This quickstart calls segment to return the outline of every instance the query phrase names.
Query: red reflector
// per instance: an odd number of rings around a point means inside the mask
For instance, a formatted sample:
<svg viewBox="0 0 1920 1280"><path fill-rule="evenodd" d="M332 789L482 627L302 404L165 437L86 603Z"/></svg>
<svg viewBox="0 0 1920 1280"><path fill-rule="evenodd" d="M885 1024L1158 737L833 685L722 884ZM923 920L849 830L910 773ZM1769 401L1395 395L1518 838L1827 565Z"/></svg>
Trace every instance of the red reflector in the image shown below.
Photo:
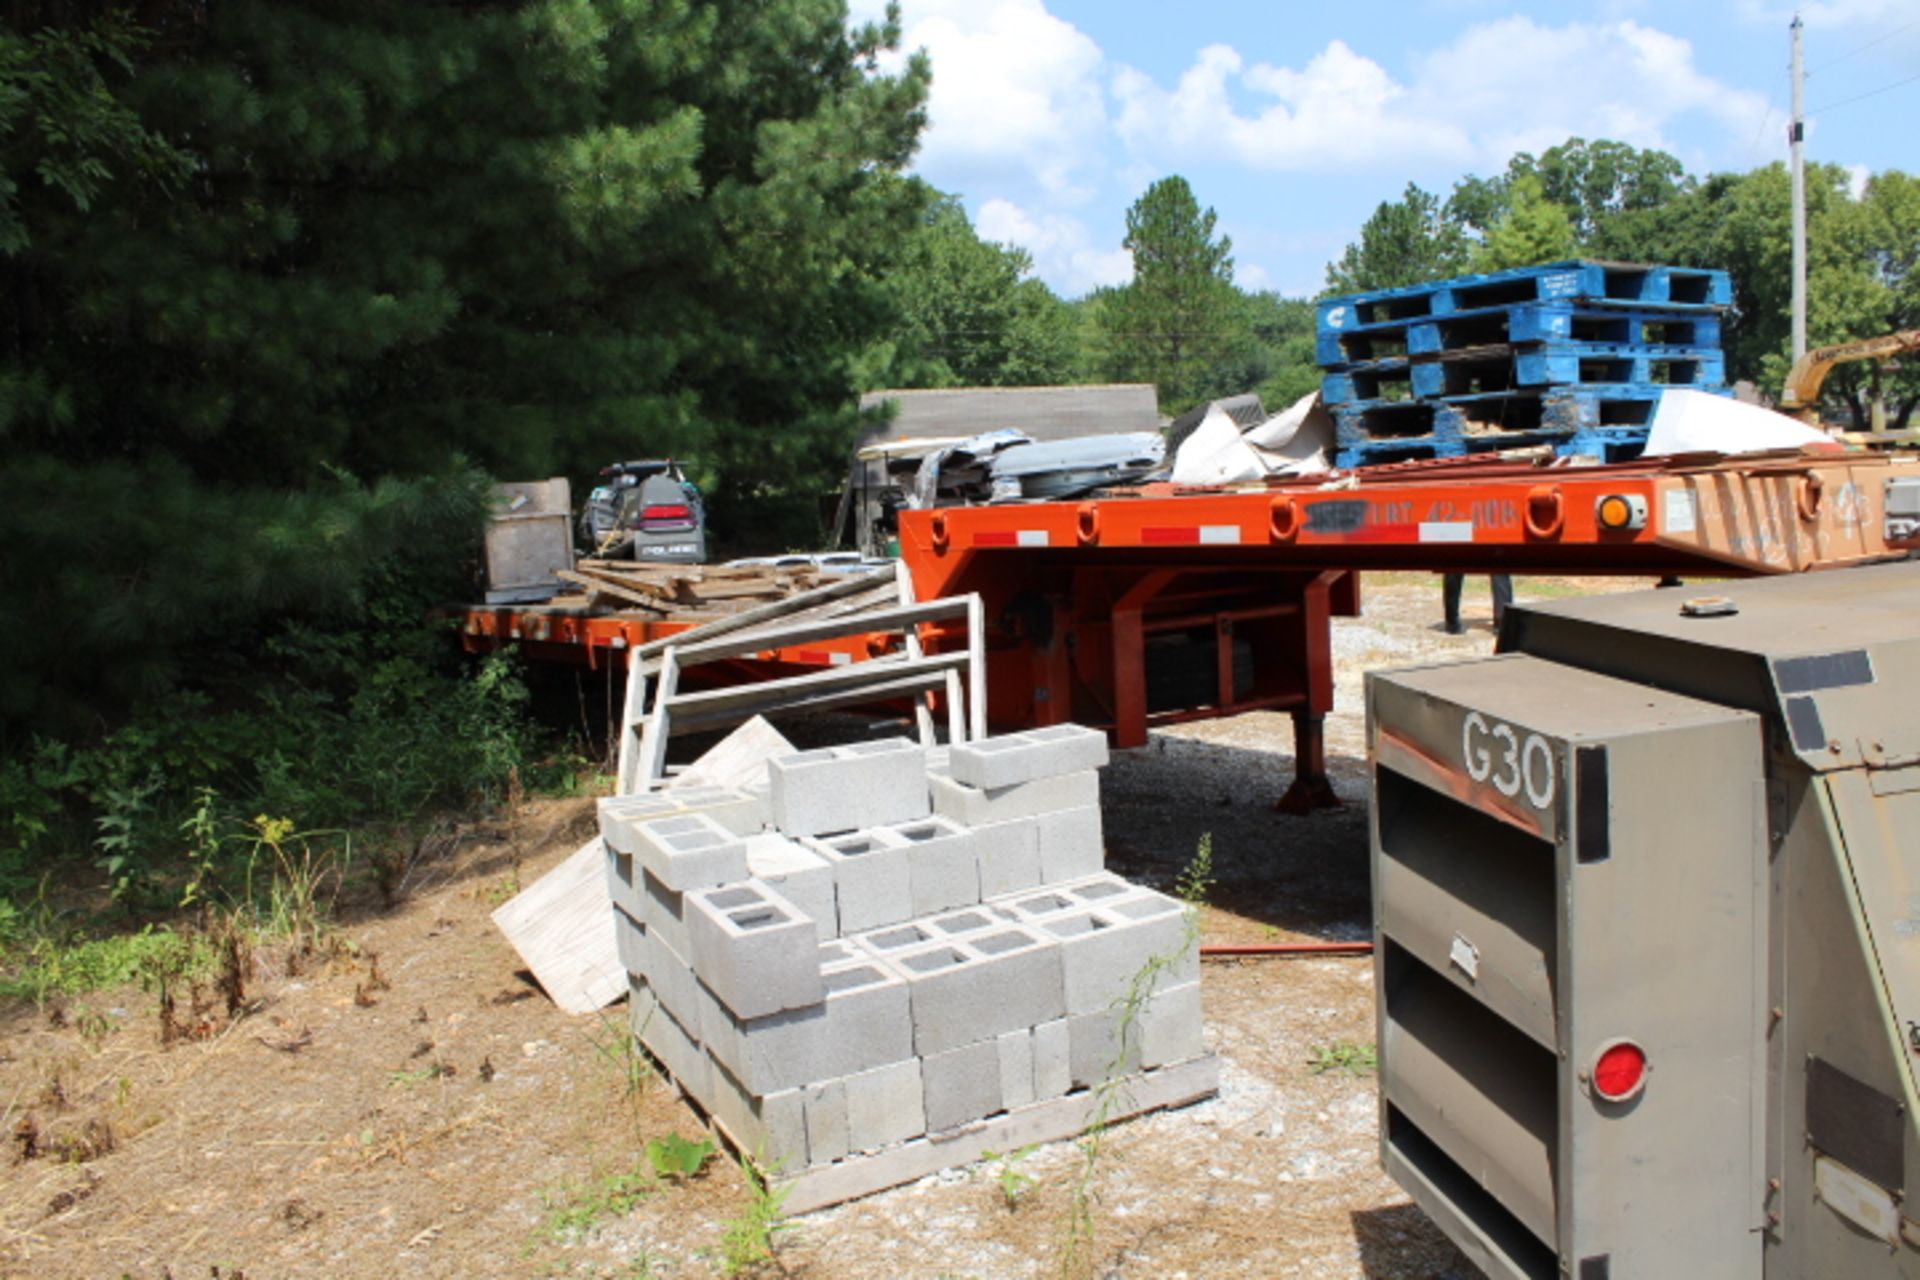
<svg viewBox="0 0 1920 1280"><path fill-rule="evenodd" d="M691 507L684 505L651 505L643 508L641 515L642 520L687 520L691 518Z"/></svg>
<svg viewBox="0 0 1920 1280"><path fill-rule="evenodd" d="M1602 1051L1595 1063L1592 1073L1592 1081L1595 1092L1605 1100L1616 1102L1630 1099L1644 1086L1647 1067L1646 1055L1638 1045L1623 1041L1614 1044Z"/></svg>

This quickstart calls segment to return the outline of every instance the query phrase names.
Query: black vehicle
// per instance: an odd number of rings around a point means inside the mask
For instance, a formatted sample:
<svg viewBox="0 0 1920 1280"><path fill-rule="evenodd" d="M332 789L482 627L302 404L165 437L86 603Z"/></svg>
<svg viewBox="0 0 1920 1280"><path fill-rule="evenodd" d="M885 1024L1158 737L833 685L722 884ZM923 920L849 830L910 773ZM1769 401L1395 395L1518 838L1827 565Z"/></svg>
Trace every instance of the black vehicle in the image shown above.
<svg viewBox="0 0 1920 1280"><path fill-rule="evenodd" d="M707 559L704 505L697 488L687 479L679 461L666 459L621 462L601 469L602 482L591 491L579 518L579 533L586 553L591 556L683 563L702 563Z"/></svg>

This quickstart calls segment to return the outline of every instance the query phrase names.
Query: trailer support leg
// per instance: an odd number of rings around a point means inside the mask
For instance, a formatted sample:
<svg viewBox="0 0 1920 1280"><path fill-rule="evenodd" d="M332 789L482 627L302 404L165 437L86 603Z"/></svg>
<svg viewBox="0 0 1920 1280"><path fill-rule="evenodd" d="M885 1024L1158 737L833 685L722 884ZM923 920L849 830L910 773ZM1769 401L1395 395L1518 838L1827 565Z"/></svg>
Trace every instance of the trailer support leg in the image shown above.
<svg viewBox="0 0 1920 1280"><path fill-rule="evenodd" d="M1298 623L1300 628L1298 653L1305 679L1305 705L1293 710L1295 738L1295 779L1275 806L1279 812L1303 816L1317 809L1341 807L1326 771L1324 717L1332 709L1334 686L1331 647L1331 621L1334 590L1353 591L1347 575L1336 571L1318 573L1302 592Z"/></svg>

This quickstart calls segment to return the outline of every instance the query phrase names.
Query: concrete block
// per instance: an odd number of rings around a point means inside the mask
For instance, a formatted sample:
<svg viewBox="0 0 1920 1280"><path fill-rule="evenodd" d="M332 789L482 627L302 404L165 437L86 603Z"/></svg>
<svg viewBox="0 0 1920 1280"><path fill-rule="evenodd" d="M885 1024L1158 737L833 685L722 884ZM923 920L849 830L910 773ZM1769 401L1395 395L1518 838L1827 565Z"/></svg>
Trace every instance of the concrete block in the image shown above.
<svg viewBox="0 0 1920 1280"><path fill-rule="evenodd" d="M803 1109L809 1164L816 1166L844 1158L849 1152L848 1090L843 1078L808 1085L802 1091Z"/></svg>
<svg viewBox="0 0 1920 1280"><path fill-rule="evenodd" d="M1003 1033L997 1039L999 1060L1001 1097L1005 1108L1011 1110L1035 1102L1034 1056L1031 1030L1022 1029Z"/></svg>
<svg viewBox="0 0 1920 1280"><path fill-rule="evenodd" d="M945 818L930 816L917 820L874 829L873 833L881 842L903 851L908 863L911 907L911 915L917 917L979 902L981 894L974 835Z"/></svg>
<svg viewBox="0 0 1920 1280"><path fill-rule="evenodd" d="M889 962L906 977L911 1003L914 1052L926 1056L1063 1016L1064 987L1058 946L1035 931L1008 921L999 928L890 954Z"/></svg>
<svg viewBox="0 0 1920 1280"><path fill-rule="evenodd" d="M645 974L644 926L617 905L613 908L615 949L621 963L629 974Z"/></svg>
<svg viewBox="0 0 1920 1280"><path fill-rule="evenodd" d="M1102 871L1049 887L1087 906L1105 906L1118 898L1153 892L1109 872Z"/></svg>
<svg viewBox="0 0 1920 1280"><path fill-rule="evenodd" d="M668 888L680 893L742 881L748 878L744 841L705 814L680 814L639 823L634 827L637 843L634 855L644 870Z"/></svg>
<svg viewBox="0 0 1920 1280"><path fill-rule="evenodd" d="M745 836L762 831L767 823L767 804L764 795L755 795L751 789L702 785L671 788L663 792L653 793L672 800L681 814L703 814L734 835Z"/></svg>
<svg viewBox="0 0 1920 1280"><path fill-rule="evenodd" d="M1104 841L1101 811L1097 804L1042 813L1036 816L1037 838L1042 881L1049 884L1080 878L1098 873L1104 868Z"/></svg>
<svg viewBox="0 0 1920 1280"><path fill-rule="evenodd" d="M1156 991L1141 1015L1140 1048L1141 1065L1148 1069L1190 1060L1204 1053L1204 1021L1199 982L1194 982Z"/></svg>
<svg viewBox="0 0 1920 1280"><path fill-rule="evenodd" d="M823 966L866 958L866 953L862 951L849 939L838 939L822 943L819 949L820 962Z"/></svg>
<svg viewBox="0 0 1920 1280"><path fill-rule="evenodd" d="M1074 1088L1094 1088L1111 1079L1139 1071L1139 1025L1135 1023L1126 1035L1126 1054L1122 1058L1120 1036L1122 1021L1118 1010L1109 1008L1097 1012L1073 1015L1068 1018L1070 1078Z"/></svg>
<svg viewBox="0 0 1920 1280"><path fill-rule="evenodd" d="M684 960L690 956L691 950L684 920L684 895L665 887L650 874L643 871L641 877L641 920L649 934L664 941Z"/></svg>
<svg viewBox="0 0 1920 1280"><path fill-rule="evenodd" d="M903 737L795 753L768 761L770 816L775 829L791 836L817 836L909 821L926 816L930 812L925 754L919 746Z"/></svg>
<svg viewBox="0 0 1920 1280"><path fill-rule="evenodd" d="M815 922L820 942L824 943L839 936L833 869L816 853L778 833L766 832L747 837L744 843L749 873L754 879L769 885Z"/></svg>
<svg viewBox="0 0 1920 1280"><path fill-rule="evenodd" d="M712 1075L707 1057L694 1035L684 1027L663 1007L657 1007L640 1032L640 1041L660 1063L680 1089L703 1107L711 1107L713 1092Z"/></svg>
<svg viewBox="0 0 1920 1280"><path fill-rule="evenodd" d="M1112 907L1052 914L1039 919L1032 927L1059 941L1066 1005L1069 1014L1093 1013L1127 998L1136 981L1157 958L1172 961L1155 972L1141 994L1199 980L1197 950L1188 937L1184 917L1176 901L1148 893L1118 900Z"/></svg>
<svg viewBox="0 0 1920 1280"><path fill-rule="evenodd" d="M699 984L692 968L659 934L649 931L642 938L643 971L661 1005L698 1040L703 1038L701 1008L698 992Z"/></svg>
<svg viewBox="0 0 1920 1280"><path fill-rule="evenodd" d="M909 919L913 915L911 870L906 849L887 843L870 830L804 841L807 847L827 862L833 873L838 927L844 936Z"/></svg>
<svg viewBox="0 0 1920 1280"><path fill-rule="evenodd" d="M628 1019L629 1032L639 1039L648 1023L656 1014L659 1006L648 980L639 974L628 973L628 996L629 1000Z"/></svg>
<svg viewBox="0 0 1920 1280"><path fill-rule="evenodd" d="M952 745L950 757L950 775L955 781L990 791L1044 778L1104 767L1108 761L1106 734L1071 723Z"/></svg>
<svg viewBox="0 0 1920 1280"><path fill-rule="evenodd" d="M1025 924L1034 924L1053 916L1085 909L1086 904L1072 896L1063 887L1044 885L1032 890L1005 895L990 900L985 904L1002 915Z"/></svg>
<svg viewBox="0 0 1920 1280"><path fill-rule="evenodd" d="M640 880L641 870L631 853L620 853L603 839L609 896L613 904L638 920L642 915Z"/></svg>
<svg viewBox="0 0 1920 1280"><path fill-rule="evenodd" d="M1098 775L1093 769L1045 778L987 791L949 778L930 775L928 782L935 812L972 829L1055 811L1097 806L1099 800Z"/></svg>
<svg viewBox="0 0 1920 1280"><path fill-rule="evenodd" d="M818 950L819 940L816 925L775 890L760 882L744 882L684 894L684 911L694 972L739 1019L750 1019L817 1004L823 998Z"/></svg>
<svg viewBox="0 0 1920 1280"><path fill-rule="evenodd" d="M1031 1032L1035 1100L1045 1100L1065 1095L1073 1088L1071 1067L1069 1023L1065 1018L1038 1024Z"/></svg>
<svg viewBox="0 0 1920 1280"><path fill-rule="evenodd" d="M887 959L895 958L897 954L943 939L946 934L936 935L930 921L910 921L892 925L855 936L852 941L865 955Z"/></svg>
<svg viewBox="0 0 1920 1280"><path fill-rule="evenodd" d="M859 1072L846 1078L849 1147L856 1151L873 1151L913 1138L927 1132L921 1061L911 1058Z"/></svg>
<svg viewBox="0 0 1920 1280"><path fill-rule="evenodd" d="M639 846L635 828L641 823L659 818L672 816L680 811L678 805L663 794L655 793L642 795L602 797L596 802L597 818L602 837L610 849L631 857Z"/></svg>
<svg viewBox="0 0 1920 1280"><path fill-rule="evenodd" d="M1038 886L1042 883L1038 818L1029 817L973 828L982 901L988 900Z"/></svg>
<svg viewBox="0 0 1920 1280"><path fill-rule="evenodd" d="M958 938L1003 926L1002 918L981 907L975 906L913 922L913 926L922 931L922 941L929 930L934 938Z"/></svg>
<svg viewBox="0 0 1920 1280"><path fill-rule="evenodd" d="M926 771L931 775L936 774L951 776L951 767L950 763L951 747L947 745L925 748Z"/></svg>
<svg viewBox="0 0 1920 1280"><path fill-rule="evenodd" d="M996 1040L985 1040L924 1056L921 1063L924 1101L928 1133L938 1133L975 1121L1005 1109L1000 1093L999 1051Z"/></svg>
<svg viewBox="0 0 1920 1280"><path fill-rule="evenodd" d="M717 1062L712 1065L714 1103L709 1109L732 1136L735 1142L764 1168L790 1174L800 1172L808 1163L805 1105L801 1088L794 1088L759 1096Z"/></svg>
<svg viewBox="0 0 1920 1280"><path fill-rule="evenodd" d="M736 1078L759 1095L857 1073L879 1062L899 1061L913 1056L910 996L905 978L874 959L828 965L821 974L826 997L817 1005L744 1021L733 1016L717 999L709 999L701 1007L701 1033L713 1054Z"/></svg>

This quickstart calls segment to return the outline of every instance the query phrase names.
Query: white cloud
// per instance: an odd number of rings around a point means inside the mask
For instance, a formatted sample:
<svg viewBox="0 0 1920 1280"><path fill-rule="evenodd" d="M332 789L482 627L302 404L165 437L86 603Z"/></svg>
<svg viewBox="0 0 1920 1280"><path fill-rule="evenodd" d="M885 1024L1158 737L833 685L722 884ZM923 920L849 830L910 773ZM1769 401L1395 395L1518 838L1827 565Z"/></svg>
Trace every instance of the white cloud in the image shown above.
<svg viewBox="0 0 1920 1280"><path fill-rule="evenodd" d="M1264 170L1322 172L1375 169L1498 167L1516 150L1539 150L1574 136L1611 138L1644 147L1672 148L1666 130L1681 117L1705 115L1731 134L1750 127L1766 106L1762 96L1730 88L1697 69L1690 42L1632 21L1545 27L1525 16L1474 25L1450 44L1416 60L1407 82L1396 81L1381 65L1337 39L1298 69L1247 60L1225 44L1205 47L1171 91L1131 68L1116 73L1113 89L1121 104L1116 128L1131 148L1172 162L1190 154ZM1235 98L1256 103L1244 110Z"/></svg>
<svg viewBox="0 0 1920 1280"><path fill-rule="evenodd" d="M1853 200L1858 201L1864 198L1872 173L1871 169L1865 164L1854 164L1847 166L1848 178L1848 190Z"/></svg>
<svg viewBox="0 0 1920 1280"><path fill-rule="evenodd" d="M929 106L930 126L924 138L918 167L937 182L967 184L995 178L1021 177L1059 199L1085 199L1085 170L1104 142L1108 126L1103 90L1104 55L1097 44L1077 27L1051 14L1043 0L907 0L903 18L903 48L928 50L934 68ZM867 0L855 6L856 20L881 7Z"/></svg>
<svg viewBox="0 0 1920 1280"><path fill-rule="evenodd" d="M1067 296L1077 296L1099 286L1123 284L1132 278L1132 259L1124 248L1098 248L1084 222L1069 214L1045 211L1031 212L1002 197L986 200L975 218L976 231L986 240L1019 245L1033 256L1036 274Z"/></svg>

